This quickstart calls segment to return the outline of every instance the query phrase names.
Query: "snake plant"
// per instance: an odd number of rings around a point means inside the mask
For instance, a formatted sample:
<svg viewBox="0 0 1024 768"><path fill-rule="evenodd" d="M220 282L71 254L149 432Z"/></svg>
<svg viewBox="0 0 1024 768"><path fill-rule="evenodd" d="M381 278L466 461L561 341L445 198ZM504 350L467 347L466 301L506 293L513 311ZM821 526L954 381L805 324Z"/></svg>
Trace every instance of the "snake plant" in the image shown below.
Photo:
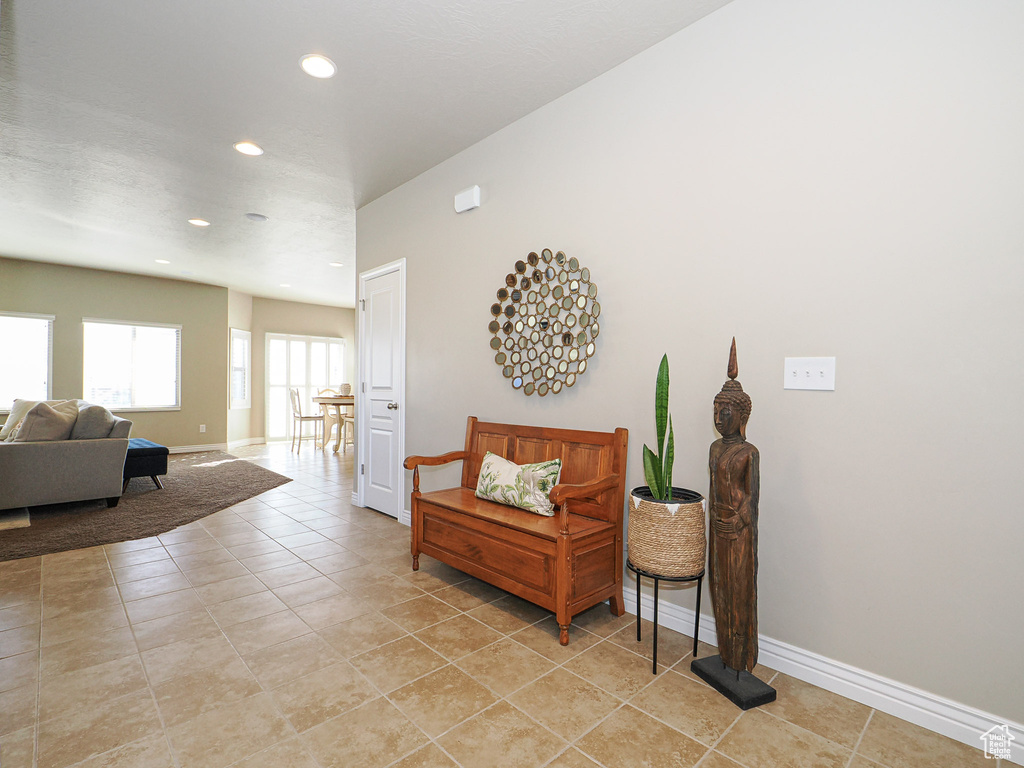
<svg viewBox="0 0 1024 768"><path fill-rule="evenodd" d="M666 353L661 360L657 376L655 398L655 411L657 438L657 454L645 444L643 448L643 462L645 479L654 498L663 501L672 501L672 469L674 458L674 437L671 418L668 408L669 392L669 365Z"/></svg>

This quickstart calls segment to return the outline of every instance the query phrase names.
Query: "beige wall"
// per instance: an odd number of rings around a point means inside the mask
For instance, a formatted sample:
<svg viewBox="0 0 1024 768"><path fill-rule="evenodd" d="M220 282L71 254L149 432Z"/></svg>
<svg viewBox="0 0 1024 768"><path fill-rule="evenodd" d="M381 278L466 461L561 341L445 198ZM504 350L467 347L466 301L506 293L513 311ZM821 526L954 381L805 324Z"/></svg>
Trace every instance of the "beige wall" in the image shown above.
<svg viewBox="0 0 1024 768"><path fill-rule="evenodd" d="M181 410L172 411L124 413L133 423L132 435L147 438L172 447L225 443L227 438L228 334L227 289L187 282L0 258L0 310L54 315L53 336L53 376L52 391L54 398L77 398L82 396L83 318L175 324L182 326L181 347ZM206 433L199 433L199 424L206 424Z"/></svg>
<svg viewBox="0 0 1024 768"><path fill-rule="evenodd" d="M281 333L316 336L339 337L346 340L345 382L355 382L355 309L289 302L256 297L252 299L252 344L253 382L250 432L252 436L262 438L265 434L266 393L264 370L266 353L266 333Z"/></svg>
<svg viewBox="0 0 1024 768"><path fill-rule="evenodd" d="M653 440L653 389L658 360L667 351L672 364L677 483L706 491L713 398L725 379L729 341L738 339L740 380L754 402L747 436L761 450L760 630L769 637L1016 721L1024 721L1021 586L1024 582L1024 519L1017 487L1024 406L1017 392L1024 372L1024 141L1024 5L996 0L868 0L858 3L739 0L358 211L358 270L408 258L407 451L422 455L460 448L467 416L570 427L631 429L629 484L642 485L641 445ZM544 247L564 250L591 268L604 310L596 360L576 387L557 396L528 398L510 389L488 349L488 307L514 261ZM784 356L837 356L836 392L783 391ZM452 195L473 183L483 187L483 207L460 216L452 212ZM426 488L459 480L453 470L424 474ZM668 597L692 606L691 589Z"/></svg>

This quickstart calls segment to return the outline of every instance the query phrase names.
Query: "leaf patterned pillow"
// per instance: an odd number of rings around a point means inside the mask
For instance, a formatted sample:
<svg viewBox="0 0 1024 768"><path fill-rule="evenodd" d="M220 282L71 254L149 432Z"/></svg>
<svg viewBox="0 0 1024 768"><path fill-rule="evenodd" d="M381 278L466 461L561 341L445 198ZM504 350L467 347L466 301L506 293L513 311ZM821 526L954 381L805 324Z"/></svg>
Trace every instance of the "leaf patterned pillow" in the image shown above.
<svg viewBox="0 0 1024 768"><path fill-rule="evenodd" d="M561 467L561 458L553 460L520 466L488 451L483 459L475 495L481 498L512 506L545 516L554 516L554 510L549 498L550 491L558 483Z"/></svg>

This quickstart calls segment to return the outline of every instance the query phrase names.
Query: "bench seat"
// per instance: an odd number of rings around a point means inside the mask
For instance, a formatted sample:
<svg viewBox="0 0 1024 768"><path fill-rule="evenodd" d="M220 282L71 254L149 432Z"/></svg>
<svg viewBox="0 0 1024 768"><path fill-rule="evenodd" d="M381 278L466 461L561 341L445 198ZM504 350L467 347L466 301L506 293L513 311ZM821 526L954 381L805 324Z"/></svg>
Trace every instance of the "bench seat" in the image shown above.
<svg viewBox="0 0 1024 768"><path fill-rule="evenodd" d="M433 457L409 456L405 468L414 470L412 501L412 545L413 569L419 568L419 554L426 554L493 585L554 612L560 628L560 643L566 645L571 617L607 599L614 616L623 614L623 526L627 432L621 428L612 433L590 432L481 422L470 416L467 427L466 450ZM548 517L476 497L475 490L483 458L488 450L520 465L562 458L561 481L549 493L556 515ZM460 487L420 492L419 466L435 466L462 460L464 473Z"/></svg>

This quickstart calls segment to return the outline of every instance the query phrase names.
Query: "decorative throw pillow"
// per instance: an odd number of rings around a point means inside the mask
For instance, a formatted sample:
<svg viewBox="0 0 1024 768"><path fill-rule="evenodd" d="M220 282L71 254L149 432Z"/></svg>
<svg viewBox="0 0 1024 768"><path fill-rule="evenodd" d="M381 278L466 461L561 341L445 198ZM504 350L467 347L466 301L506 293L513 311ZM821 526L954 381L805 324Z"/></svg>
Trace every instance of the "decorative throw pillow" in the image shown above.
<svg viewBox="0 0 1024 768"><path fill-rule="evenodd" d="M24 421L23 419L13 426L4 439L3 442L13 442L16 438Z"/></svg>
<svg viewBox="0 0 1024 768"><path fill-rule="evenodd" d="M522 509L541 515L552 516L554 512L549 496L551 489L558 483L561 467L561 458L553 460L520 466L488 451L483 459L475 496Z"/></svg>
<svg viewBox="0 0 1024 768"><path fill-rule="evenodd" d="M69 438L78 415L78 406L75 401L71 400L51 406L42 402L32 407L26 415L17 435L16 442L29 442L65 440Z"/></svg>
<svg viewBox="0 0 1024 768"><path fill-rule="evenodd" d="M30 409L42 401L31 400L15 399L5 423L0 430L0 440L7 440L9 435L16 426L21 423Z"/></svg>
<svg viewBox="0 0 1024 768"><path fill-rule="evenodd" d="M104 438L108 437L114 424L114 417L104 406L90 404L80 404L77 418L70 436L71 440Z"/></svg>

